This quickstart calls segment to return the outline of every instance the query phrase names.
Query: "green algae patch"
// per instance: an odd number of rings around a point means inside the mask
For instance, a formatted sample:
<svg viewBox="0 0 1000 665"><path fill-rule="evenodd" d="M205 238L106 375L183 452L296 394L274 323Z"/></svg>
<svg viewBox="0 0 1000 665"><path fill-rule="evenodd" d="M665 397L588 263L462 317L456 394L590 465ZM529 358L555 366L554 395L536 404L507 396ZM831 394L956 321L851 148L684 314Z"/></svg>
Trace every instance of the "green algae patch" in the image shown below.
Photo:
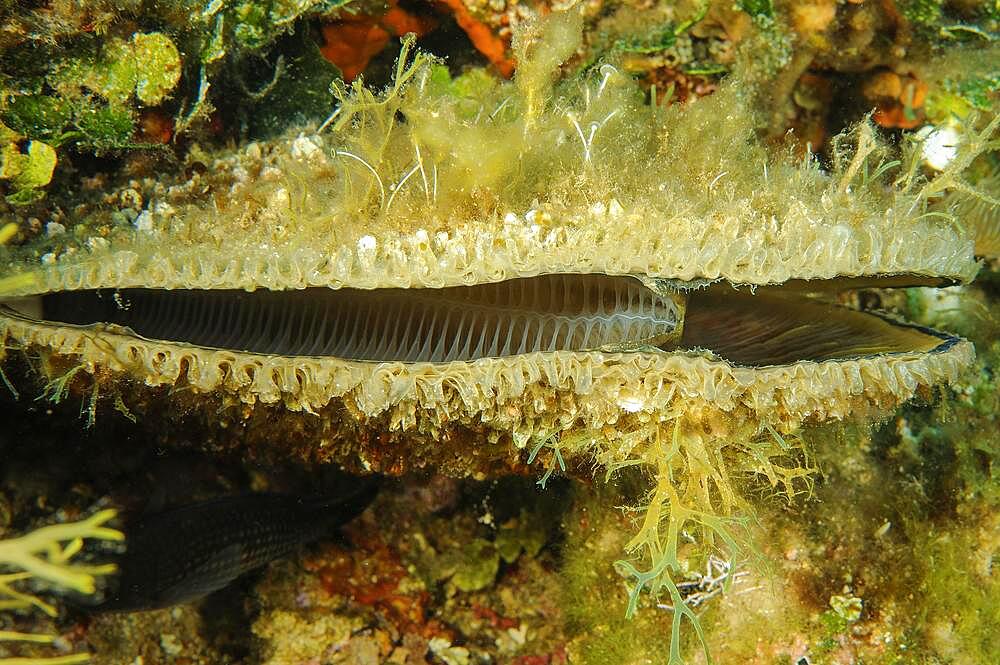
<svg viewBox="0 0 1000 665"><path fill-rule="evenodd" d="M595 485L585 488L577 487L571 509L564 518L565 538L561 548L562 564L559 570L561 594L560 603L565 615L568 654L571 661L591 665L618 663L664 662L664 655L671 652L670 613L654 608L626 619L619 603L609 602L609 598L621 597L624 580L610 564L620 556L631 528L626 515L607 507L622 503L628 496L641 491L643 480L636 474L625 474L615 485Z"/></svg>
<svg viewBox="0 0 1000 665"><path fill-rule="evenodd" d="M149 147L136 139L137 121L143 107L158 106L167 102L179 85L182 66L180 52L172 39L162 32L134 33L129 38L109 37L102 41L91 39L78 40L70 50L50 46L31 51L22 50L13 55L18 64L13 74L19 78L18 87L5 89L5 96L0 108L0 119L15 132L33 141L42 141L57 151L68 145L100 155L126 148Z"/></svg>
<svg viewBox="0 0 1000 665"><path fill-rule="evenodd" d="M348 618L325 612L315 611L305 615L286 610L275 610L257 619L252 626L253 634L266 645L261 662L268 665L282 665L295 662L306 662L320 654L327 652L331 645L337 645L347 643L353 633L365 627L359 618ZM296 640L282 639L289 635L294 635Z"/></svg>
<svg viewBox="0 0 1000 665"><path fill-rule="evenodd" d="M496 490L482 501L492 505L478 523L460 519L429 518L422 527L428 537L415 537L409 545L409 558L415 571L428 587L444 584L465 593L486 590L493 586L502 570L514 564L535 559L554 538L557 527L551 520L563 510L560 504L561 492L556 489L540 494L520 479L509 479L498 484Z"/></svg>
<svg viewBox="0 0 1000 665"><path fill-rule="evenodd" d="M903 0L898 3L899 10L919 35L935 46L947 42L975 42L981 44L990 42L1000 38L1000 7L994 2L969 3L965 5L939 0Z"/></svg>
<svg viewBox="0 0 1000 665"><path fill-rule="evenodd" d="M535 557L550 538L550 534L544 522L545 516L537 511L522 509L518 516L500 525L494 541L496 549L505 563L514 563L522 554L531 558Z"/></svg>
<svg viewBox="0 0 1000 665"><path fill-rule="evenodd" d="M455 564L455 571L451 578L451 582L461 591L466 592L476 591L492 585L499 569L500 555L493 543L483 539L474 539L456 553Z"/></svg>
<svg viewBox="0 0 1000 665"><path fill-rule="evenodd" d="M968 375L967 380L929 410L905 409L891 453L893 459L918 485L923 494L901 524L912 540L921 579L913 597L919 600L912 609L921 627L920 639L927 649L954 663L983 663L1000 661L1000 645L993 636L1000 634L1000 581L995 570L1000 554L1000 438L997 434L1000 409L1000 379L994 371L1000 361L1000 344L995 340L1000 311L995 299L995 291L973 292L963 294L967 302L956 312L947 307L931 308L925 319L959 315L974 337L982 338L976 370Z"/></svg>
<svg viewBox="0 0 1000 665"><path fill-rule="evenodd" d="M741 10L754 17L761 17L771 19L774 15L774 8L772 0L737 0L737 4Z"/></svg>
<svg viewBox="0 0 1000 665"><path fill-rule="evenodd" d="M95 92L113 105L124 105L134 96L143 104L153 106L162 102L175 88L180 78L181 70L180 54L176 46L168 36L161 33L137 33L127 40L115 38L103 44L99 54L90 58L85 57L67 61L55 71L51 79L54 87L66 97L74 97L78 95L77 87L83 87Z"/></svg>
<svg viewBox="0 0 1000 665"><path fill-rule="evenodd" d="M845 622L849 624L858 620L861 616L863 608L863 599L850 595L833 595L830 600L830 605L833 612Z"/></svg>
<svg viewBox="0 0 1000 665"><path fill-rule="evenodd" d="M550 502L543 501L522 509L519 515L498 526L493 540L480 537L473 538L464 544L439 554L431 554L430 565L430 578L441 580L448 579L455 588L463 592L481 591L493 585L500 570L501 563L512 564L522 557L535 558L550 538L550 532L543 523L544 515L538 509Z"/></svg>
<svg viewBox="0 0 1000 665"><path fill-rule="evenodd" d="M222 7L227 6L223 14L236 44L244 48L259 49L270 43L300 17L309 13L317 14L331 12L348 4L351 0L279 0L272 2L261 2L257 0L246 0L235 3L210 2L203 12L207 15L215 15Z"/></svg>
<svg viewBox="0 0 1000 665"><path fill-rule="evenodd" d="M2 112L5 122L16 132L35 139L44 140L54 145L58 145L64 139L65 127L71 121L72 113L71 105L60 98L38 94L30 94L11 97Z"/></svg>
<svg viewBox="0 0 1000 665"><path fill-rule="evenodd" d="M988 44L966 45L944 52L922 67L920 79L928 84L929 89L924 107L929 122L937 125L953 123L958 119L966 120L970 115L978 114L989 119L994 112L1000 90L1000 41Z"/></svg>
<svg viewBox="0 0 1000 665"><path fill-rule="evenodd" d="M1000 652L995 636L1000 634L1000 610L997 605L1000 594L1000 583L989 569L1000 554L1000 520L996 519L995 505L991 516L984 508L966 515L958 526L927 534L926 540L916 543L921 549L925 575L918 593L921 607L918 615L923 621L922 639L929 648L954 663L982 663L997 662Z"/></svg>
<svg viewBox="0 0 1000 665"><path fill-rule="evenodd" d="M55 150L50 146L40 141L30 141L27 145L27 153L20 152L14 144L6 144L0 157L0 178L10 179L15 191L7 197L8 201L18 204L26 204L34 201L41 197L40 188L46 186L51 179L57 160Z"/></svg>
<svg viewBox="0 0 1000 665"><path fill-rule="evenodd" d="M181 70L180 54L171 39L162 33L135 34L132 39L133 52L136 62L141 64L136 70L135 88L137 97L144 105L158 105L176 86L180 78Z"/></svg>
<svg viewBox="0 0 1000 665"><path fill-rule="evenodd" d="M22 149L22 137L0 122L0 180L9 180L12 191L6 198L8 202L17 205L27 205L41 198L44 194L43 188L50 182L57 162L56 150L46 143L38 140L27 141Z"/></svg>

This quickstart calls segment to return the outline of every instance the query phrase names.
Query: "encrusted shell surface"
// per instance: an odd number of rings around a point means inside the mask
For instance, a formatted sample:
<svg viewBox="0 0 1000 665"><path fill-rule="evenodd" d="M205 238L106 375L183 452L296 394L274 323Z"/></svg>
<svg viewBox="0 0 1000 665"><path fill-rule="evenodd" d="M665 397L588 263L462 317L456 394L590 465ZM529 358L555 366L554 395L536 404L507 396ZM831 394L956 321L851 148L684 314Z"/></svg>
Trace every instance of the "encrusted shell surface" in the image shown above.
<svg viewBox="0 0 1000 665"><path fill-rule="evenodd" d="M804 421L874 417L913 397L921 388L955 377L975 357L971 343L962 340L930 352L896 353L833 361L804 361L772 367L741 367L693 353L538 353L443 364L369 363L327 358L288 358L208 349L139 339L127 334L56 326L6 317L0 323L0 333L27 347L40 347L77 359L86 368L100 367L134 377L151 386L189 386L198 392L224 392L249 402L278 403L291 410L339 417L345 409L362 427L367 423L406 436L406 432L440 434L465 429L496 431L521 447L573 429L607 434L611 440L663 419L682 417L691 427L715 429L717 434L753 431L765 426L792 432Z"/></svg>
<svg viewBox="0 0 1000 665"><path fill-rule="evenodd" d="M912 179L894 187L867 179L883 158L866 125L854 133L855 148L826 173L815 163L770 150L756 141L746 102L734 86L682 109L645 105L625 76L607 68L579 89L555 90L531 75L532 61L524 58L517 81L490 90L473 118L426 82L430 64L417 62L380 98L359 87L342 95L340 117L327 135L304 134L216 159L217 174L197 200L145 218L142 227L81 248L52 247L45 262L27 252L0 279L0 297L13 298L67 290L137 287L160 289L434 288L556 273L630 274L681 281L717 280L750 285L893 275L963 281L975 275L971 240L953 221L924 213L929 189ZM236 396L245 403L281 404L293 411L350 415L358 424L434 436L460 429L488 430L521 446L570 431L606 432L610 457L623 457L615 437L654 422L682 417L691 427L794 430L800 423L862 416L896 406L925 387L953 378L974 355L970 343L927 334L924 348L748 368L699 352L555 352L439 364L353 362L334 358L288 358L146 340L108 326L72 328L0 312L0 337L13 347L40 348L71 358L88 370L104 368L155 386L171 385Z"/></svg>

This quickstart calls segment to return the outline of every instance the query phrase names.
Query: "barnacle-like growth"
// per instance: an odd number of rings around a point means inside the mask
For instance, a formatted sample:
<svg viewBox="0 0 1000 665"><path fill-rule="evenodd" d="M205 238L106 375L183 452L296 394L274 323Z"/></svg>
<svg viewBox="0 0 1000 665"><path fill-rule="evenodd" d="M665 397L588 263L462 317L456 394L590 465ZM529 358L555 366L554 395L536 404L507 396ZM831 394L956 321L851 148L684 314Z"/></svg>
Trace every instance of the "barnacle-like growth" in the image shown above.
<svg viewBox="0 0 1000 665"><path fill-rule="evenodd" d="M864 286L937 286L971 279L977 269L969 236L949 213L929 210L929 200L955 182L969 159L956 159L938 179L925 181L909 155L893 161L865 123L839 139L831 172L756 141L757 120L737 85L681 108L653 104L611 64L557 83L557 68L579 47L580 16L559 12L522 30L515 43L520 68L511 83L456 80L406 42L390 88L378 95L359 84L335 89L339 104L320 131L247 153L238 170L218 173L203 200L146 210L141 227L80 243L61 239L15 251L0 278L0 336L11 347L43 349L94 372L174 388L171 400L195 393L215 397L186 404L210 423L235 399L247 405L243 420L259 409L272 429L240 431L241 445L269 437L310 456L388 472L431 463L457 474L517 466L537 457L551 469L597 463L610 471L637 464L649 469L653 488L632 550L641 561L621 564L632 580L630 610L644 588L671 595L677 633L687 610L675 582L682 570L681 534L724 549L727 561L746 553L744 483L757 476L789 494L808 489L808 463L795 435L804 424L873 417L958 374L972 359L972 345L957 337L837 305L839 291ZM969 158L990 142L996 123L969 145Z"/></svg>
<svg viewBox="0 0 1000 665"><path fill-rule="evenodd" d="M124 536L119 530L103 526L115 517L115 510L98 511L87 519L75 522L45 526L20 537L0 541L0 568L13 568L16 572L0 574L0 610L36 608L53 617L57 616L56 608L35 595L16 589L16 583L29 580L84 594L95 593L97 577L112 574L115 570L115 564L86 564L74 562L73 558L80 552L86 539L122 542ZM50 643L56 638L46 635L0 630L0 641L18 641L38 643ZM68 656L11 661L54 665L87 662L90 654L82 653ZM0 658L0 664L9 661Z"/></svg>

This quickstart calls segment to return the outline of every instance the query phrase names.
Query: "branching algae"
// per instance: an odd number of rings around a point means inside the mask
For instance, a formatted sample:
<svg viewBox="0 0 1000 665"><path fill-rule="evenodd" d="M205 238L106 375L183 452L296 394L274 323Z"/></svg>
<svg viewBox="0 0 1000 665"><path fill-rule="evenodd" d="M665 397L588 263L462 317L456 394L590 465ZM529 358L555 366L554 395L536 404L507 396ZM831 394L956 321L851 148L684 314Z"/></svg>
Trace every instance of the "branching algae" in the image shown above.
<svg viewBox="0 0 1000 665"><path fill-rule="evenodd" d="M73 560L83 547L85 538L112 542L124 540L123 534L117 530L103 525L115 517L115 510L103 510L82 521L45 526L17 538L0 540L0 568L16 570L0 574L0 609L13 610L39 609L53 618L59 613L55 607L32 594L18 589L18 584L33 580L82 594L95 593L97 578L116 572L114 563L95 565L77 562ZM64 664L89 662L89 653L78 653L67 656L54 656L46 658L0 658L0 663L57 663ZM0 641L48 644L55 642L57 636L42 634L0 630Z"/></svg>
<svg viewBox="0 0 1000 665"><path fill-rule="evenodd" d="M202 412L206 432L232 431L243 446L265 439L291 453L389 473L429 464L459 475L521 467L529 456L553 467L599 465L610 475L628 465L647 468L653 486L622 572L631 579L627 612L636 611L643 590L667 595L675 611L670 662L681 662L679 635L685 617L701 630L678 590L682 538L731 560L748 554L744 483L758 477L787 494L808 490L809 466L797 434L805 424L875 417L935 385L953 379L972 360L972 344L953 336L836 305L837 292L863 286L938 286L969 280L976 272L972 241L950 214L928 209L930 199L950 187L974 155L989 147L1000 119L967 136L957 159L932 181L923 180L916 148L893 161L865 123L838 141L832 171L758 143L746 93L731 85L684 108L654 105L610 63L557 84L556 71L579 47L581 19L570 11L526 27L516 40L519 69L512 83L453 81L442 67L406 43L390 87L378 95L359 83L334 89L339 103L323 127L263 150L251 145L236 159L219 158L204 194L192 201L149 204L132 229L114 229L107 238L59 237L9 251L0 286L0 338L62 370L78 364L113 394L138 381L175 409L129 408L162 424Z"/></svg>

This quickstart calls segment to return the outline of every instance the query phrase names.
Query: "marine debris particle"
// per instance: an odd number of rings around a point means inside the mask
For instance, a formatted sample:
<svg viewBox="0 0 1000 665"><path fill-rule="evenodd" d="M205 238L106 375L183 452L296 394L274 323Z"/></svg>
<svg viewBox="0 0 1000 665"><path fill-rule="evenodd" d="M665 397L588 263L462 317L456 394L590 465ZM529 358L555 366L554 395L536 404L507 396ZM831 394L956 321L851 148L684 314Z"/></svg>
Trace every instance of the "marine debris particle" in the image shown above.
<svg viewBox="0 0 1000 665"><path fill-rule="evenodd" d="M972 360L972 346L956 337L831 304L837 291L865 286L938 286L973 277L972 241L948 213L927 214L929 199L947 190L996 132L999 118L979 133L968 131L957 156L930 182L921 178L917 148L892 162L866 123L836 140L831 171L757 143L747 93L733 83L683 109L649 104L628 78L610 64L557 84L556 71L580 46L581 17L573 12L555 12L515 38L516 79L465 92L432 77L434 61L405 44L390 87L377 95L359 83L335 89L339 104L320 132L290 138L264 155L258 146L220 165L208 195L162 214L154 201L141 229L120 224L106 237L75 241L68 233L12 249L0 282L0 334L7 347L42 355L42 374L92 375L92 399L125 391L130 379L254 405L282 428L281 444L363 468L399 471L418 464L439 463L453 472L474 473L494 459L538 460L552 469L595 461L610 473L633 464L649 468L653 490L622 572L632 579L628 611L637 609L643 589L662 595L675 612L670 660L678 663L681 619L698 620L678 591L681 533L735 561L748 551L741 478L753 474L790 495L808 488L809 472L797 433L803 424L872 417L955 375ZM332 288L332 298L355 299L354 316L330 322L331 308L297 309L298 289ZM379 302L394 288L436 305L392 322ZM667 328L626 325L637 302L666 313ZM350 336L348 356L322 355L302 343L316 330L328 331L329 350ZM439 305L470 288L480 316ZM113 320L79 319L73 308L111 298L101 308ZM599 339L568 333L601 324L614 334ZM596 316L560 321L549 306ZM210 412L216 424L219 402L203 399L190 405ZM144 417L170 422L171 409L145 409ZM315 425L341 444L317 446Z"/></svg>

